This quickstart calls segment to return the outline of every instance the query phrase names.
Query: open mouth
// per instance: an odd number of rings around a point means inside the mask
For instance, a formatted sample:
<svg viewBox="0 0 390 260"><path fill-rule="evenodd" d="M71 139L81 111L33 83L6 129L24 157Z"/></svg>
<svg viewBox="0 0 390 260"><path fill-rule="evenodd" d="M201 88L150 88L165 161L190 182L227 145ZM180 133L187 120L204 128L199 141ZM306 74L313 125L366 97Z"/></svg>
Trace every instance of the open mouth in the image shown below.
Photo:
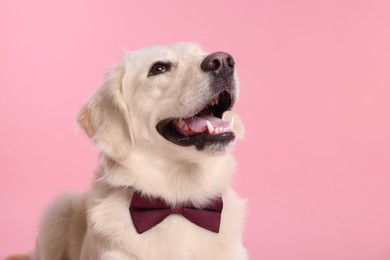
<svg viewBox="0 0 390 260"><path fill-rule="evenodd" d="M227 120L223 113L231 109L234 103L234 95L226 89L212 98L204 108L192 116L187 118L171 118L160 121L156 127L157 131L166 139L178 145L185 146L195 145L198 150L202 150L209 145L224 145L235 139L235 135L233 131L234 118Z"/></svg>

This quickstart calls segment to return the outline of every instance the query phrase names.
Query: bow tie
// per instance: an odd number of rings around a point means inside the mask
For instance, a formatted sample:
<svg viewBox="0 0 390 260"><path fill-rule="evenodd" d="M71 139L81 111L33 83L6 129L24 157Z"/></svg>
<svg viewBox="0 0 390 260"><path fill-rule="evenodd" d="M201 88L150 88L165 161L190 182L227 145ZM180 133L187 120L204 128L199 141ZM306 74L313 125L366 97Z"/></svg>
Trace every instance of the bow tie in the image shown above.
<svg viewBox="0 0 390 260"><path fill-rule="evenodd" d="M134 192L129 209L135 227L138 233L140 234L150 229L158 224L171 214L179 214L181 215L193 223L212 232L218 233L219 231L221 216L223 206L222 197L217 197L208 204L201 208L196 208L192 205L183 205L180 207L170 207L166 202L159 198L152 198L143 196L138 192Z"/></svg>

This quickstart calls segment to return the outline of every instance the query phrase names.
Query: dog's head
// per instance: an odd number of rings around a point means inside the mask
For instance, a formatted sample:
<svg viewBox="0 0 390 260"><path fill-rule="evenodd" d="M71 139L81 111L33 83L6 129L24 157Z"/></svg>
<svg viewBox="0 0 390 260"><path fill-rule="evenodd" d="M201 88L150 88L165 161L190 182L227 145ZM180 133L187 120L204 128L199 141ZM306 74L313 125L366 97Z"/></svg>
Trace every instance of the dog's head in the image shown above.
<svg viewBox="0 0 390 260"><path fill-rule="evenodd" d="M154 46L127 53L121 63L110 70L104 83L92 97L89 103L82 108L78 118L79 124L95 142L103 153L113 158L123 158L134 149L139 148L181 154L189 152L199 154L212 153L223 154L235 138L236 134L241 134L242 127L238 120L233 118L231 110L238 97L238 86L235 70L233 57L227 53L221 52L207 54L194 44L186 43L178 43L166 46Z"/></svg>

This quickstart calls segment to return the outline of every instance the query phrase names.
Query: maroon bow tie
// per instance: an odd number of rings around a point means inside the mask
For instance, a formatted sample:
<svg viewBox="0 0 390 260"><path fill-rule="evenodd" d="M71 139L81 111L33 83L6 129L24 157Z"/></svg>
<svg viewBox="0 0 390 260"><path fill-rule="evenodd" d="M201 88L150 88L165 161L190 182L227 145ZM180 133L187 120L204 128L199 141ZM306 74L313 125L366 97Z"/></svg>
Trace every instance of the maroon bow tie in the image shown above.
<svg viewBox="0 0 390 260"><path fill-rule="evenodd" d="M140 234L150 229L158 224L171 214L179 214L195 224L201 227L216 233L220 232L219 231L221 216L223 205L222 198L218 197L210 202L209 204L201 208L196 208L191 205L185 205L181 207L175 208L170 207L166 202L159 198L152 198L143 196L138 192L134 192L129 209L135 227L138 233Z"/></svg>

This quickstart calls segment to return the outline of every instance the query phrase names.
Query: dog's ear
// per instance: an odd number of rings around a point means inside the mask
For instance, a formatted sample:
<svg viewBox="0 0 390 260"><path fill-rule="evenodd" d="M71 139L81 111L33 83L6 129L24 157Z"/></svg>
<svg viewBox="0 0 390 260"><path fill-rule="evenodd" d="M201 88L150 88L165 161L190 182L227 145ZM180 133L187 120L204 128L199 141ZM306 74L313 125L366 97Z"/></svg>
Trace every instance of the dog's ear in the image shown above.
<svg viewBox="0 0 390 260"><path fill-rule="evenodd" d="M123 97L122 90L122 80L124 73L124 65L121 64L114 67L109 71L103 84L91 98L89 102L81 108L77 120L79 124L98 147L102 153L114 159L119 159L123 158L127 155L132 144L132 139L130 121L128 109Z"/></svg>

